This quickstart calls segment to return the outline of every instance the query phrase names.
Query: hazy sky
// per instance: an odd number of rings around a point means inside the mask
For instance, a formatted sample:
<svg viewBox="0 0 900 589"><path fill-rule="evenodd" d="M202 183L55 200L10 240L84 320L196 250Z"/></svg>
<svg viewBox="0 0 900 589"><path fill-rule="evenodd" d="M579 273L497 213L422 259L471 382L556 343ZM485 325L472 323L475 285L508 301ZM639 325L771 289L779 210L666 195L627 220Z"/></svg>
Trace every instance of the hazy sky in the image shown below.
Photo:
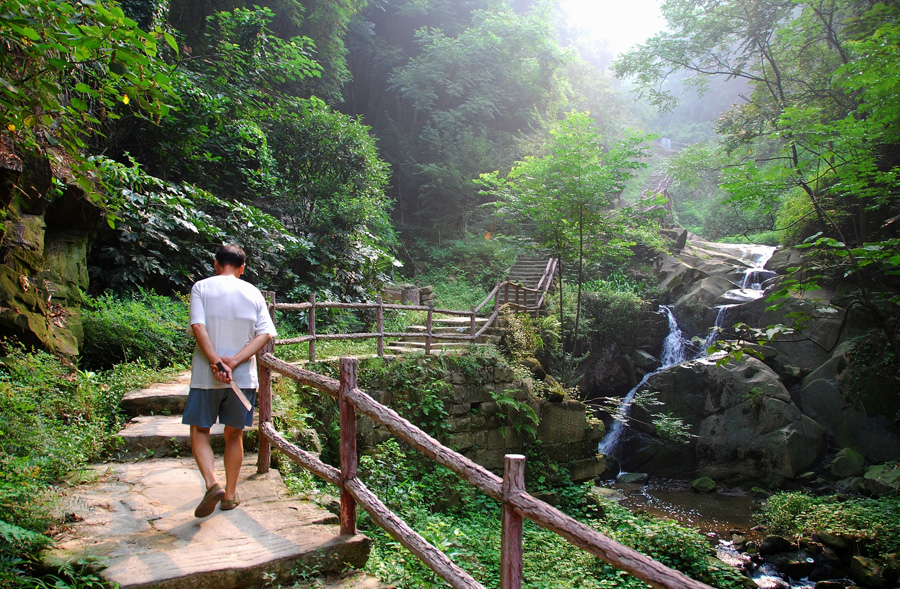
<svg viewBox="0 0 900 589"><path fill-rule="evenodd" d="M614 52L619 53L644 40L664 28L665 22L660 15L659 6L662 0L559 0L559 5L572 27L577 28L598 39L606 39Z"/></svg>

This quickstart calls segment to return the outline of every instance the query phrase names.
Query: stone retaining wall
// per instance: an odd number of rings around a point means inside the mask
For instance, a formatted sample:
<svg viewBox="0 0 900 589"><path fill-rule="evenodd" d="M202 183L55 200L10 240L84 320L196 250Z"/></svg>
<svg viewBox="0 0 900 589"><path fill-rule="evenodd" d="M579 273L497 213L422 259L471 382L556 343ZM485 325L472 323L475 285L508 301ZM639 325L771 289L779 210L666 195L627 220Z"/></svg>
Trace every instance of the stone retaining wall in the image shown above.
<svg viewBox="0 0 900 589"><path fill-rule="evenodd" d="M451 372L448 377L452 385L452 393L445 401L450 432L442 442L495 473L502 474L505 454L525 454L536 445L535 439L527 430L533 423L509 407L515 402L525 403L534 410L539 420L536 430L542 456L567 466L575 482L594 479L604 471L604 463L597 453L598 444L604 432L602 423L592 418L590 410L581 402L570 400L555 402L533 399L533 381L529 378L518 380L510 369L496 366L490 374L467 375L460 372ZM359 424L359 441L362 447L371 447L390 438L389 433L363 416ZM388 392L368 390L369 394L381 403L391 406L391 396Z"/></svg>

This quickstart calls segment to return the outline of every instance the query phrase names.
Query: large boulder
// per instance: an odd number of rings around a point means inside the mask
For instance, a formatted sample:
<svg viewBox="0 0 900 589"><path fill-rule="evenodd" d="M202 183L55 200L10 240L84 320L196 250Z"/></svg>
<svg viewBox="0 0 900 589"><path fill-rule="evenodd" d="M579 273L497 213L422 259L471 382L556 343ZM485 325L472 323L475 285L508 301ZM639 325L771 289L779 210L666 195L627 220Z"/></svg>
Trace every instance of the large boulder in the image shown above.
<svg viewBox="0 0 900 589"><path fill-rule="evenodd" d="M779 484L809 470L823 458L826 449L823 428L799 409L775 373L758 359L746 358L740 362L717 366L714 359L704 358L671 367L650 378L642 389L657 392L657 398L664 405L652 408L654 413L664 413L682 419L696 437L685 443L672 442L659 437L651 424L652 418L646 410L636 407L632 409L635 420L624 436L618 452L623 470L647 472L657 475L685 479L706 476L728 483L758 481Z"/></svg>
<svg viewBox="0 0 900 589"><path fill-rule="evenodd" d="M877 401L867 404L860 398L845 391L845 383L851 371L852 342L847 342L837 347L831 357L804 379L798 395L800 406L803 412L824 427L828 441L836 448L851 448L875 463L895 459L900 455L900 436L896 433L892 415L880 414Z"/></svg>

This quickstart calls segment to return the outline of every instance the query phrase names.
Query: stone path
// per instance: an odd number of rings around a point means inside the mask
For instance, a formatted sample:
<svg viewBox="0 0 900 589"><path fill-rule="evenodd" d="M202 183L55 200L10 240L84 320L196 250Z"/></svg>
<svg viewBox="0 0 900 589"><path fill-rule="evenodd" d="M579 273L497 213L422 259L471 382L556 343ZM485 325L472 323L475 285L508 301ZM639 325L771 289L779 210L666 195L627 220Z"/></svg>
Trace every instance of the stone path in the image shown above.
<svg viewBox="0 0 900 589"><path fill-rule="evenodd" d="M123 588L209 588L256 587L291 582L296 578L323 577L313 587L376 589L388 587L365 575L333 576L347 568L361 568L367 560L370 542L365 536L340 536L337 516L314 504L291 498L277 470L263 475L256 474L256 454L246 454L238 489L242 502L237 509L226 512L217 509L209 518L196 519L192 513L204 490L203 481L188 449L185 453L178 438L186 434L187 426L180 425L180 415L138 416L122 433L122 456L181 454L186 456L92 465L78 475L85 482L68 490L67 519L73 522L45 558L49 562L90 560L105 568L99 573L105 581ZM122 405L132 414L144 413L144 405L133 400L143 397L154 412L171 413L187 396L187 383L184 378L127 395ZM225 480L221 457L216 462L217 474ZM170 447L161 442L169 435Z"/></svg>

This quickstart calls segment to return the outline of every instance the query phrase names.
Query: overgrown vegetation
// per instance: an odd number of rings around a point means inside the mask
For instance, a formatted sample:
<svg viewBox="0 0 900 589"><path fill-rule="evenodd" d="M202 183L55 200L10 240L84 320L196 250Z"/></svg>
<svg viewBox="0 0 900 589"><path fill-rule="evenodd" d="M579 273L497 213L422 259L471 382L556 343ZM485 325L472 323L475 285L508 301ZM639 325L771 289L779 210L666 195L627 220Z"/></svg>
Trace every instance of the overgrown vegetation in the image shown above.
<svg viewBox="0 0 900 589"><path fill-rule="evenodd" d="M497 503L475 492L451 473L441 468L424 469L420 461L413 459L394 442L385 442L362 461L361 468L367 484L422 535L443 550L487 587L499 587L500 508ZM551 487L531 481L529 491L553 490L560 499L563 510L613 538L713 586L724 588L743 586L740 573L714 559L711 547L702 536L673 522L632 514L614 502L602 501L598 504L587 496L588 486ZM557 588L646 587L643 583L616 570L552 533L526 521L524 538L525 554L525 572L529 587ZM376 540L367 568L383 580L405 588L445 586L434 574L364 516L360 525Z"/></svg>
<svg viewBox="0 0 900 589"><path fill-rule="evenodd" d="M175 300L141 289L131 293L119 294L109 291L101 295L87 298L83 311L84 343L79 361L81 368L88 370L108 370L119 364L140 361L150 366L163 368L175 364L187 364L194 347L194 338L188 333L188 306L185 300Z"/></svg>
<svg viewBox="0 0 900 589"><path fill-rule="evenodd" d="M816 532L826 532L842 536L854 543L856 549L873 558L880 558L900 550L900 497L869 498L865 497L852 497L841 499L829 496L819 497L797 492L775 494L763 504L758 517L773 533L796 537L810 535Z"/></svg>

